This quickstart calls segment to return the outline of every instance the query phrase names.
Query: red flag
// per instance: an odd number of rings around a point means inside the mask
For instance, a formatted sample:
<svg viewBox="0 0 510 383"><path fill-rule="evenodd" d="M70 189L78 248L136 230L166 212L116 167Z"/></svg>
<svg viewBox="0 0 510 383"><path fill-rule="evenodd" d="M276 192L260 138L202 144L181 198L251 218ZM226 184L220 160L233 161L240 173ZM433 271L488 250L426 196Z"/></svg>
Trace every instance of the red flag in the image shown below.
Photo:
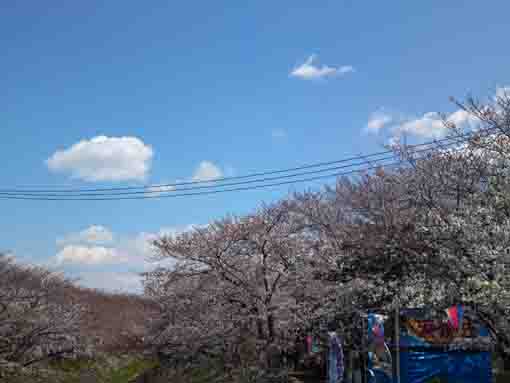
<svg viewBox="0 0 510 383"><path fill-rule="evenodd" d="M447 309L448 321L449 325L455 330L459 330L459 310L457 305L456 305Z"/></svg>

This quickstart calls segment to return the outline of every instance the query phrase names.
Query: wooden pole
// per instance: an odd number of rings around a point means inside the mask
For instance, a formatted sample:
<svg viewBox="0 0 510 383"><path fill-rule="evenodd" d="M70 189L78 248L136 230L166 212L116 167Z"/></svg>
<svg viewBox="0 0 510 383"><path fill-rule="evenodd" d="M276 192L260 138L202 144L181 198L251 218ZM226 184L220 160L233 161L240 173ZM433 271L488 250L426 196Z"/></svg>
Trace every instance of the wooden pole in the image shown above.
<svg viewBox="0 0 510 383"><path fill-rule="evenodd" d="M367 383L367 358L368 352L366 334L367 321L365 321L365 317L361 317L362 327L362 337L361 341L360 366L361 377L362 383Z"/></svg>
<svg viewBox="0 0 510 383"><path fill-rule="evenodd" d="M349 350L349 368L348 381L352 383L353 382L354 372L353 373L354 367L354 363L353 359L354 355L353 354L353 349Z"/></svg>
<svg viewBox="0 0 510 383"><path fill-rule="evenodd" d="M400 377L400 322L400 310L398 302L397 303L395 311L395 348L396 352L395 356L396 368L396 383L400 383L401 382Z"/></svg>

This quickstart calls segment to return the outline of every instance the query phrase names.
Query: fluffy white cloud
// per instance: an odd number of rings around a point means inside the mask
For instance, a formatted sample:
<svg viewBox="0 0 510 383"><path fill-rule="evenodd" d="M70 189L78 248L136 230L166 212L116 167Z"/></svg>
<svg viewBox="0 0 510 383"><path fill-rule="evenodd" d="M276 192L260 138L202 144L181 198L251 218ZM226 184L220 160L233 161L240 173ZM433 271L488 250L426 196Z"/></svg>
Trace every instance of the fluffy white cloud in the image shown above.
<svg viewBox="0 0 510 383"><path fill-rule="evenodd" d="M76 276L79 284L89 288L100 289L112 292L137 293L141 293L143 290L141 277L137 273L131 272L121 272L99 271L83 271L77 273Z"/></svg>
<svg viewBox="0 0 510 383"><path fill-rule="evenodd" d="M446 136L448 132L448 125L453 125L463 131L473 131L480 129L482 122L475 116L471 113L463 109L458 109L450 114L443 116L436 112L429 112L418 118L405 118L401 116L379 112L373 113L370 117L365 130L370 132L379 133L382 131L388 131L391 135L389 140L390 144L398 142L404 134L408 134L412 137L422 139L436 139ZM510 87L497 87L495 94L488 102L495 108L499 109L498 102L510 99Z"/></svg>
<svg viewBox="0 0 510 383"><path fill-rule="evenodd" d="M125 258L114 249L100 246L92 246L68 245L60 250L55 257L58 265L73 264L78 264L91 266L92 265L98 265L113 264L125 262Z"/></svg>
<svg viewBox="0 0 510 383"><path fill-rule="evenodd" d="M304 63L296 67L291 71L290 76L306 80L310 80L330 77L334 76L343 75L349 73L354 72L354 68L351 66L347 66L333 67L325 65L321 66L317 65L317 55L311 55Z"/></svg>
<svg viewBox="0 0 510 383"><path fill-rule="evenodd" d="M153 154L153 149L137 137L114 137L98 136L88 140L83 140L66 149L55 152L46 162L50 171L70 173L72 177L92 182L101 181L111 181L144 180L150 171Z"/></svg>
<svg viewBox="0 0 510 383"><path fill-rule="evenodd" d="M202 161L199 165L195 170L192 177L192 181L211 181L223 177L223 173L221 169L210 161Z"/></svg>
<svg viewBox="0 0 510 383"><path fill-rule="evenodd" d="M150 260L151 255L153 255L155 250L151 242L162 236L175 236L181 233L192 230L201 226L193 225L185 225L187 226L167 227L162 228L157 232L142 232L135 235L114 235L112 231L102 226L92 226L78 233L74 233L67 235L61 239L57 240L57 245L61 247L54 259L57 266L73 265L96 266L117 265L131 268L139 271L148 270L162 263L155 263ZM99 246L98 243L103 243L103 246ZM165 265L169 265L168 261Z"/></svg>
<svg viewBox="0 0 510 383"><path fill-rule="evenodd" d="M420 118L408 121L404 123L396 128L398 133L408 133L415 136L423 138L439 138L445 135L447 129L439 114L435 112L430 112L425 114Z"/></svg>
<svg viewBox="0 0 510 383"><path fill-rule="evenodd" d="M370 117L365 130L371 133L377 133L382 129L389 124L394 120L392 116L382 111L380 111L372 114Z"/></svg>
<svg viewBox="0 0 510 383"><path fill-rule="evenodd" d="M395 128L397 133L408 133L414 136L422 138L435 139L443 137L447 134L448 128L440 115L435 112L425 113L421 118L408 121ZM460 109L446 116L446 121L453 124L458 128L466 130L473 130L479 128L480 121L476 117L464 110Z"/></svg>
<svg viewBox="0 0 510 383"><path fill-rule="evenodd" d="M460 109L448 116L448 121L453 124L457 127L463 129L474 130L480 128L480 121L473 115L464 110Z"/></svg>
<svg viewBox="0 0 510 383"><path fill-rule="evenodd" d="M62 238L56 239L57 246L64 246L73 244L96 245L102 245L107 244L113 242L114 238L113 234L110 230L103 226L99 225L94 225L77 233L73 233L69 234Z"/></svg>
<svg viewBox="0 0 510 383"><path fill-rule="evenodd" d="M187 188L192 185L185 185L191 181L194 182L212 181L224 177L225 173L220 167L209 161L202 161L194 170L191 177L184 179L185 180L179 179L173 182L166 182L159 185L155 185L147 188L144 194L150 197L156 197L167 194L174 191L179 192L179 188ZM226 168L226 173L233 173L233 168Z"/></svg>
<svg viewBox="0 0 510 383"><path fill-rule="evenodd" d="M132 266L145 269L147 267L146 263L149 257L153 255L155 250L151 242L159 237L158 233L141 232L135 235L129 236L125 236L119 239L118 243L116 245L118 251L126 255L128 261Z"/></svg>
<svg viewBox="0 0 510 383"><path fill-rule="evenodd" d="M426 113L418 118L405 118L401 115L391 114L384 112L375 112L370 117L366 127L365 131L376 134L386 131L390 134L389 144L391 144L399 141L403 135L407 135L412 138L425 139L438 139L443 137L448 133L448 128L442 116L436 112L432 112ZM474 130L479 128L479 123L478 119L466 111L460 109L445 117L447 122L451 123L461 129L468 130Z"/></svg>

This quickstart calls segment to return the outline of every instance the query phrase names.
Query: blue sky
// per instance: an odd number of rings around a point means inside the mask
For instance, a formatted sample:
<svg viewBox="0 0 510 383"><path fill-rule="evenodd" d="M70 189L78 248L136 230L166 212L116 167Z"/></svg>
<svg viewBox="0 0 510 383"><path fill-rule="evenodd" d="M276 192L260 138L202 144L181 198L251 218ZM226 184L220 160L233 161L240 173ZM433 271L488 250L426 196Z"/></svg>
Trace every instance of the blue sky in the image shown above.
<svg viewBox="0 0 510 383"><path fill-rule="evenodd" d="M447 97L462 97L469 92L482 97L490 95L498 87L510 84L510 56L505 48L510 4L503 1L410 2L326 1L319 2L301 1L206 2L202 1L141 3L121 1L56 2L23 2L7 0L0 5L0 100L1 187L95 187L167 182L219 175L240 175L259 170L290 167L312 162L326 161L378 150L389 134L405 130L419 139L441 137L430 112L456 112ZM229 213L241 214L253 210L262 202L285 196L288 188L184 199L106 202L57 202L1 201L0 246L23 260L51 264L64 259L59 265L72 276L81 276L87 285L111 288L134 288L127 272L140 270L146 250L142 242L160 232L180 230L191 224L202 224ZM111 164L97 153L112 149Z"/></svg>

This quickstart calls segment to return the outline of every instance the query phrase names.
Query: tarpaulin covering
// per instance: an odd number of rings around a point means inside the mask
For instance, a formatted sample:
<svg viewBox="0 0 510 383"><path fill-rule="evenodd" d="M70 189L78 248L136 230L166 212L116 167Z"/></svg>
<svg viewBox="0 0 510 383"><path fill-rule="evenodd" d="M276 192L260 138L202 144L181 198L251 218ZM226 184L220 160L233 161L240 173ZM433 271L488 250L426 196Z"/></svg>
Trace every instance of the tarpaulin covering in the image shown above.
<svg viewBox="0 0 510 383"><path fill-rule="evenodd" d="M490 346L490 340L488 331L477 319L474 315L461 306L454 306L442 312L438 312L423 310L405 310L401 311L400 369L401 383L426 383L430 382L467 383L492 383L492 376Z"/></svg>
<svg viewBox="0 0 510 383"><path fill-rule="evenodd" d="M425 383L432 382L437 383L441 382L456 383L488 383L492 382L491 362L491 356L489 352L451 351L438 351L428 350L426 351L403 351L400 353L401 357L401 383Z"/></svg>

